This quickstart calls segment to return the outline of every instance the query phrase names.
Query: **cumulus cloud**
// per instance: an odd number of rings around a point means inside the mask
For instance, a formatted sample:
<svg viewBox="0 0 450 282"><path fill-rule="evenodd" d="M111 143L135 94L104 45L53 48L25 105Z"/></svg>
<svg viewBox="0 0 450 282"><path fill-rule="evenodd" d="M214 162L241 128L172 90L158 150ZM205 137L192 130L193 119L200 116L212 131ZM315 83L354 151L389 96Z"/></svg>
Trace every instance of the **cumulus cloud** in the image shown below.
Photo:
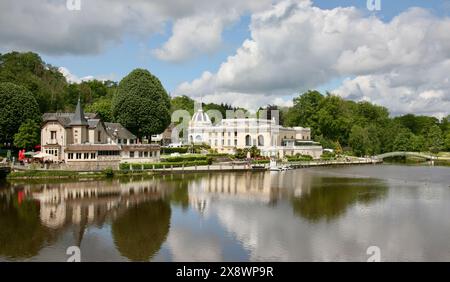
<svg viewBox="0 0 450 282"><path fill-rule="evenodd" d="M206 72L198 79L180 84L174 93L195 96L203 96L205 100L221 97L222 102L231 102L236 105L244 101L250 101L255 107L287 95L318 87L335 79L348 78L340 88L336 89L336 94L356 100L369 100L393 109L394 113L416 112L440 115L448 112L449 106L448 70L450 55L450 18L440 18L421 8L412 8L400 14L389 22L384 22L375 16L366 16L355 7L337 8L326 10L316 7L309 1L286 0L275 5L269 9L253 14L250 27L251 35L234 54L227 59L215 73Z"/></svg>
<svg viewBox="0 0 450 282"><path fill-rule="evenodd" d="M232 0L219 0L215 1L203 0L135 0L131 3L119 0L81 0L81 10L68 10L65 0L48 1L2 0L0 4L0 48L7 50L31 50L52 55L77 54L95 54L104 51L108 46L120 43L125 37L134 36L143 40L148 40L152 35L162 33L167 24L173 23L172 35L166 43L154 52L161 60L178 61L191 58L195 54L214 51L221 44L221 35L224 27L236 20L244 13L257 11L269 7L273 0L252 0L248 1Z"/></svg>
<svg viewBox="0 0 450 282"><path fill-rule="evenodd" d="M63 75L69 83L80 83L84 81L98 80L100 81L115 80L116 76L115 74L105 75L101 75L96 77L91 75L82 77L81 78L71 72L68 68L64 67L60 67L59 66L58 71L63 74Z"/></svg>

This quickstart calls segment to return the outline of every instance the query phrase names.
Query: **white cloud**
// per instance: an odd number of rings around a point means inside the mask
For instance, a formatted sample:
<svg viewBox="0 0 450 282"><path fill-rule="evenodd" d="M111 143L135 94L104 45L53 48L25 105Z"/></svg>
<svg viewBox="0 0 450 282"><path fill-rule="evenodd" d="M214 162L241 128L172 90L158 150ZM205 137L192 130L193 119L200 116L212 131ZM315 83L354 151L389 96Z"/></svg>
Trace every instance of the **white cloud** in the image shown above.
<svg viewBox="0 0 450 282"><path fill-rule="evenodd" d="M450 19L438 17L421 8L410 8L387 23L374 16L365 16L354 7L325 10L313 6L309 1L291 1L287 0L275 5L270 9L252 15L251 30L251 38L245 41L239 49L222 64L216 73L206 72L198 79L180 84L174 94L185 94L193 96L203 96L205 100L221 98L221 102L232 102L235 106L246 101L256 107L280 97L318 87L335 79L346 77L355 78L345 82L343 86L336 90L336 94L357 100L370 100L393 109L394 113L416 112L440 115L449 111L448 73L448 61L450 57Z"/></svg>
<svg viewBox="0 0 450 282"><path fill-rule="evenodd" d="M171 38L159 49L155 49L154 53L158 59L169 61L183 61L198 53L211 52L215 51L220 45L222 40L221 35L224 24L223 19L212 16L210 17L190 17L177 20L174 24Z"/></svg>
<svg viewBox="0 0 450 282"><path fill-rule="evenodd" d="M81 78L71 72L68 68L64 67L60 67L59 66L58 71L63 74L63 75L69 83L80 83L84 81L89 81L94 80L105 81L110 80L114 81L116 79L116 75L114 74L106 75L102 75L95 77L91 75L82 77Z"/></svg>
<svg viewBox="0 0 450 282"><path fill-rule="evenodd" d="M269 6L273 0L251 0L247 1L233 0L154 0L150 1L142 0L135 0L131 3L120 0L81 0L81 11L72 11L67 9L65 0L51 1L2 0L0 4L0 48L4 50L31 50L52 55L79 54L96 54L102 52L110 45L119 43L126 37L136 37L145 42L153 35L162 33L167 24L174 23L171 38L154 52L161 60L178 61L188 59L199 53L212 52L220 46L222 32L225 26L239 19L244 13L258 11Z"/></svg>

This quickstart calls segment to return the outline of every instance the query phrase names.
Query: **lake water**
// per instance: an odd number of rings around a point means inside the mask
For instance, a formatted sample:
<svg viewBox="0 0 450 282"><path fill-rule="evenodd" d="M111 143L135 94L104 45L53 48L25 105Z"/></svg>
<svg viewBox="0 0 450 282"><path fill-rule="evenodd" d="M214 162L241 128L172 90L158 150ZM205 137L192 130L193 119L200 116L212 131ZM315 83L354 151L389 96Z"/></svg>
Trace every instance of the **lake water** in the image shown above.
<svg viewBox="0 0 450 282"><path fill-rule="evenodd" d="M266 172L182 175L128 178L97 181L49 181L45 184L38 182L3 182L0 186L0 261L67 261L66 251L69 246L80 246L82 261L366 261L369 257L366 252L370 246L378 246L382 261L450 261L450 167L385 165L326 168L301 169L283 172Z"/></svg>

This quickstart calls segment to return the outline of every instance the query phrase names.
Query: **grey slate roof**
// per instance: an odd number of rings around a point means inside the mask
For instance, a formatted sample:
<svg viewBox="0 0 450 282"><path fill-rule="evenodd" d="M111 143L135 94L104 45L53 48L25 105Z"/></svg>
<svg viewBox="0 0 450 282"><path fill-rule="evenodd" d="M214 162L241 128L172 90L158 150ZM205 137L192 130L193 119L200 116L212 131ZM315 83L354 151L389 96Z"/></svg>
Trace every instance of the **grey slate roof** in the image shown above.
<svg viewBox="0 0 450 282"><path fill-rule="evenodd" d="M138 138L123 126L119 123L114 123L106 122L104 123L106 130L111 137L121 139L135 139Z"/></svg>
<svg viewBox="0 0 450 282"><path fill-rule="evenodd" d="M72 126L80 126L80 125L84 126L88 125L88 123L85 117L84 111L82 106L81 103L80 99L78 99L78 102L76 108L75 113L72 115L71 120L69 125Z"/></svg>
<svg viewBox="0 0 450 282"><path fill-rule="evenodd" d="M44 113L42 117L44 122L44 123L50 121L55 121L59 122L62 126L66 127L70 127L71 120L74 113ZM86 119L90 120L91 119L98 119L98 115L94 113L85 113L84 115Z"/></svg>
<svg viewBox="0 0 450 282"><path fill-rule="evenodd" d="M98 124L100 123L100 119L88 119L87 122L88 122L89 128L93 129L97 128Z"/></svg>

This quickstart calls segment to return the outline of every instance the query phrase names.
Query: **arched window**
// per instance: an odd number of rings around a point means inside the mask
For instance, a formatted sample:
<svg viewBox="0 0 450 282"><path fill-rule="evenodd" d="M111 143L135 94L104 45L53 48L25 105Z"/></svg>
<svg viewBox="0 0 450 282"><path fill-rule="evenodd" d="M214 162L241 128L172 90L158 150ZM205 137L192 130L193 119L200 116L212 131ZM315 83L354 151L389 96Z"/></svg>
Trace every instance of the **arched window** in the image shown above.
<svg viewBox="0 0 450 282"><path fill-rule="evenodd" d="M258 138L258 146L264 146L264 136L263 135L259 135Z"/></svg>
<svg viewBox="0 0 450 282"><path fill-rule="evenodd" d="M252 146L251 143L251 139L250 135L246 135L245 140L246 147L247 146Z"/></svg>
<svg viewBox="0 0 450 282"><path fill-rule="evenodd" d="M199 135L197 135L195 139L197 143L198 142L201 142L202 140L201 136Z"/></svg>

